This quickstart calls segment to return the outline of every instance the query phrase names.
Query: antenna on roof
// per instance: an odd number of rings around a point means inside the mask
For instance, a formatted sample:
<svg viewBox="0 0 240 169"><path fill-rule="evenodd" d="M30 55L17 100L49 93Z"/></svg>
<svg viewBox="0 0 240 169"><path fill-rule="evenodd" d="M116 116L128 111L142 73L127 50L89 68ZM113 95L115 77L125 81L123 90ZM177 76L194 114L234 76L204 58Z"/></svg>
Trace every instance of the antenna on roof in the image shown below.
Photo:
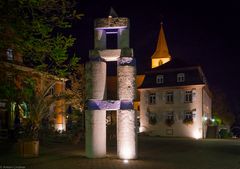
<svg viewBox="0 0 240 169"><path fill-rule="evenodd" d="M110 10L108 18L109 16L109 18L113 18L118 17L118 16L115 10L111 7Z"/></svg>

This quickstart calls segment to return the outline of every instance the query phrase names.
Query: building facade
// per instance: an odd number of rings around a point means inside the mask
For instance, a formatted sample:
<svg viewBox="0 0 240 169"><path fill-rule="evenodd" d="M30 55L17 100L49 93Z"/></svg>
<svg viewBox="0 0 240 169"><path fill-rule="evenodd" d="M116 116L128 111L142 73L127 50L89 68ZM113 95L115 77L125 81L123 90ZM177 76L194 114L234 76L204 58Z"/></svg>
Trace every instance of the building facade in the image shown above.
<svg viewBox="0 0 240 169"><path fill-rule="evenodd" d="M13 55L12 49L7 49L6 55L1 55L0 72L1 76L3 80L1 84L1 90L4 90L4 86L7 86L9 83L9 86L13 85L9 91L15 91L12 89L16 88L16 90L21 91L24 87L23 83L27 79L31 79L34 83L34 94L39 95L43 92L47 91L47 88L50 87L45 95L52 96L52 95L59 96L65 92L65 85L66 79L57 77L43 72L40 72L32 68L25 66L23 63L20 55ZM10 98L11 93L6 93L6 98L0 97L1 108L0 109L0 131L14 130L17 122L21 124L24 118L28 118L31 114L29 111L29 106L27 102L22 99L14 98ZM66 114L66 104L64 99L57 99L49 108L49 112L54 115L54 119L52 119L53 124L52 124L55 130L62 131L66 131L66 121L67 123ZM17 103L19 99L22 103Z"/></svg>
<svg viewBox="0 0 240 169"><path fill-rule="evenodd" d="M172 59L168 52L168 49L163 30L162 24L161 27L157 48L152 57L152 69L146 73L142 84L138 87L140 98L140 132L144 132L150 135L159 136L189 137L194 138L206 138L207 120L211 118L211 94L208 88L205 76L200 66L192 65L186 63L176 58Z"/></svg>

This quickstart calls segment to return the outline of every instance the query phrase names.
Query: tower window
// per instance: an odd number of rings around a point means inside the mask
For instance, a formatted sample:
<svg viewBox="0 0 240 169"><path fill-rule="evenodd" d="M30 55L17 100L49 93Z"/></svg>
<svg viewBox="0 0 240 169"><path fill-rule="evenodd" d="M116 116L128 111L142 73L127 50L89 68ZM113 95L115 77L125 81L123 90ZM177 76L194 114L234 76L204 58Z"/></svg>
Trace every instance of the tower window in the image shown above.
<svg viewBox="0 0 240 169"><path fill-rule="evenodd" d="M183 73L178 73L177 76L177 82L184 82L185 80L185 74Z"/></svg>
<svg viewBox="0 0 240 169"><path fill-rule="evenodd" d="M106 36L106 48L109 49L117 49L118 47L118 34L114 33L107 33Z"/></svg>
<svg viewBox="0 0 240 169"><path fill-rule="evenodd" d="M156 83L159 84L163 84L164 82L164 76L162 75L157 75L156 79Z"/></svg>

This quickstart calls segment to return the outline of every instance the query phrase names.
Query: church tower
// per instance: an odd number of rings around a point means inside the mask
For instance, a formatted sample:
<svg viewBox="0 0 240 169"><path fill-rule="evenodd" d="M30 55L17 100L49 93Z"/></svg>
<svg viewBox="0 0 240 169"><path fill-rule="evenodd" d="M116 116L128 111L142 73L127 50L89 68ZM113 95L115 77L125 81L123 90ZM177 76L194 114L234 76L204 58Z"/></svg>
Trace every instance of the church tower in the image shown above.
<svg viewBox="0 0 240 169"><path fill-rule="evenodd" d="M166 41L164 32L163 27L163 23L161 23L161 25L158 41L156 49L153 55L152 56L152 68L154 68L166 63L167 62L171 60L171 57L169 53L167 43Z"/></svg>

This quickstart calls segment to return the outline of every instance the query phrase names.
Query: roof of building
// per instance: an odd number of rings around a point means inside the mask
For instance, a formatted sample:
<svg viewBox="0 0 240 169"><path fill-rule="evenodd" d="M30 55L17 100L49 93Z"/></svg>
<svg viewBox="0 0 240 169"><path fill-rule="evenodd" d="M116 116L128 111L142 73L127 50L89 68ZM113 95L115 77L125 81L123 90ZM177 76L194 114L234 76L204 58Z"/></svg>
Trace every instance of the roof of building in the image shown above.
<svg viewBox="0 0 240 169"><path fill-rule="evenodd" d="M178 86L195 85L202 84L206 84L206 79L202 71L201 67L193 64L186 63L185 61L175 58L170 61L158 67L154 68L149 71L145 73L145 77L142 84L139 88L139 89L148 88L165 87ZM182 82L177 82L177 74L180 73L184 73L184 77L186 79ZM157 84L156 79L158 75L163 75L164 79L163 83L158 83Z"/></svg>
<svg viewBox="0 0 240 169"><path fill-rule="evenodd" d="M167 70L172 69L170 70L174 69L194 67L199 66L195 64L192 64L188 63L181 59L177 58L172 58L170 61L162 65L155 68L153 68L148 72L153 72Z"/></svg>

